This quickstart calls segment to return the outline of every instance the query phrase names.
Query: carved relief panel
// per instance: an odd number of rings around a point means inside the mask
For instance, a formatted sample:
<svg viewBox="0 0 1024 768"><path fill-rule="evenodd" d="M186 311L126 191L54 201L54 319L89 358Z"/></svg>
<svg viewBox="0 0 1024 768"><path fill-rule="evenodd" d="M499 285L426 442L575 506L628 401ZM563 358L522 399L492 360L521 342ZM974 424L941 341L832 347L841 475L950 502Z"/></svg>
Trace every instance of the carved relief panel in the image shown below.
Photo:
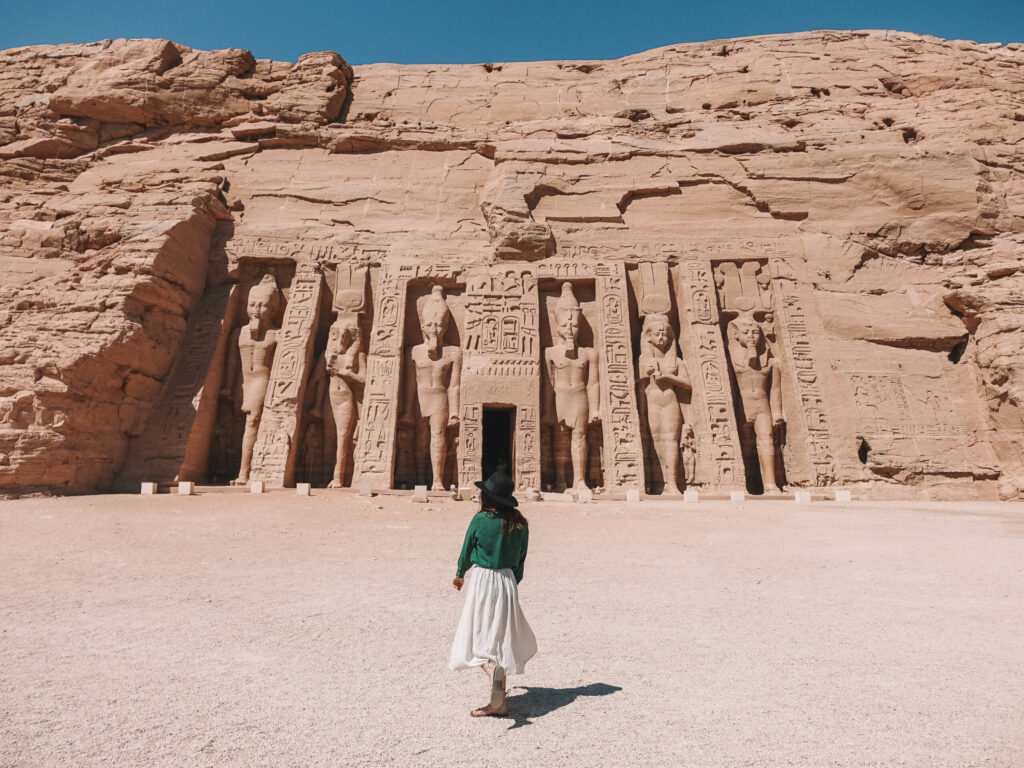
<svg viewBox="0 0 1024 768"><path fill-rule="evenodd" d="M514 409L513 445L512 456L504 457L511 463L517 488L540 488L539 417L540 352L537 281L531 268L521 265L506 265L498 268L482 269L470 273L466 280L465 329L462 414L459 453L459 485L469 486L494 467L484 466L485 436L483 432L483 416L485 407ZM501 446L494 446L496 452L505 452Z"/></svg>
<svg viewBox="0 0 1024 768"><path fill-rule="evenodd" d="M741 486L743 482L742 457L738 439L738 431L723 337L721 330L711 263L703 260L686 261L677 268L678 292L684 322L680 322L680 340L691 378L692 394L693 447L688 450L696 455L687 457L694 465L692 475L698 485L728 490Z"/></svg>
<svg viewBox="0 0 1024 768"><path fill-rule="evenodd" d="M366 382L360 428L356 445L353 486L360 488L386 489L392 486L395 458L395 451L408 278L398 274L396 269L386 266L381 269L375 290L376 308L368 352Z"/></svg>
<svg viewBox="0 0 1024 768"><path fill-rule="evenodd" d="M604 475L606 487L613 489L645 488L643 454L639 427L629 317L628 284L623 263L606 264L599 272L596 284L600 316L601 410L604 436Z"/></svg>

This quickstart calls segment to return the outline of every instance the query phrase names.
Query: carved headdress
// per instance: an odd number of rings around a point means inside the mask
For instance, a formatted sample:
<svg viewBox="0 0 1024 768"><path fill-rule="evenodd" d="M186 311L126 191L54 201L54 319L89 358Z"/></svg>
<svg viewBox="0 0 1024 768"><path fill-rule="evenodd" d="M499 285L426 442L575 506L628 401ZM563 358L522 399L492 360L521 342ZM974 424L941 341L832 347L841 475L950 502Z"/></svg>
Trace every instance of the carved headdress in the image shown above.
<svg viewBox="0 0 1024 768"><path fill-rule="evenodd" d="M424 301L419 310L419 318L421 324L428 320L439 322L444 326L447 325L449 310L447 303L444 298L443 286L433 286L431 295Z"/></svg>
<svg viewBox="0 0 1024 768"><path fill-rule="evenodd" d="M734 359L739 359L733 350L734 346L737 352L739 347L744 346L744 342L740 338L741 327L749 328L752 326L757 328L759 332L755 350L748 350L748 354L759 356L765 355L769 357L771 353L767 340L764 328L755 315L755 302L748 297L739 297L734 303L736 314L729 322L727 328L727 334L731 352ZM761 362L767 362L766 358Z"/></svg>
<svg viewBox="0 0 1024 768"><path fill-rule="evenodd" d="M569 313L580 313L580 305L574 294L571 282L563 282L561 289L561 294L556 303L554 313L557 324L561 324Z"/></svg>
<svg viewBox="0 0 1024 768"><path fill-rule="evenodd" d="M280 306L282 297L276 280L272 273L267 273L262 278L260 282L250 288L248 296L249 300L258 298L263 300L267 308L266 313L272 317L276 314Z"/></svg>

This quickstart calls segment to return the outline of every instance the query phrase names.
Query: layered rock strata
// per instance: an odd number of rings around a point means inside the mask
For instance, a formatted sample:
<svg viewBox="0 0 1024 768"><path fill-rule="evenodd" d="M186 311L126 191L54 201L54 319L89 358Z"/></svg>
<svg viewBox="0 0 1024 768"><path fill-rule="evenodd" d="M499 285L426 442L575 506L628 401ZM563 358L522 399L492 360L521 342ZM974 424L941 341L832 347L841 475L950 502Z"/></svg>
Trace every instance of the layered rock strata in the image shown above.
<svg viewBox="0 0 1024 768"><path fill-rule="evenodd" d="M445 66L349 65L335 53L311 53L294 64L257 60L246 50L198 51L157 39L30 47L0 52L0 422L0 492L90 492L155 480L306 482L367 487L466 486L504 458L522 488L673 493L687 486L709 490L850 487L874 496L1019 498L1024 478L1024 48L874 31L808 33L671 46L618 60Z"/></svg>

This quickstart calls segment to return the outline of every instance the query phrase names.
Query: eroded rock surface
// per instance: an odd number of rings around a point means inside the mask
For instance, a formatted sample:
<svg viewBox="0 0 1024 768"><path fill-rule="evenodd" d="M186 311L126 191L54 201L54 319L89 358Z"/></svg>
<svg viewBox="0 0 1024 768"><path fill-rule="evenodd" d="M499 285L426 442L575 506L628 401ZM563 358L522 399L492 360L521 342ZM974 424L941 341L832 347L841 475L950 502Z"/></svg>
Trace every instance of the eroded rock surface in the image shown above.
<svg viewBox="0 0 1024 768"><path fill-rule="evenodd" d="M694 437L682 451L696 467L680 471L680 485L728 486L715 455L727 446L747 480L758 460L730 389L726 326L751 300L783 379L784 435L779 437L780 478L787 486L844 485L880 495L1019 497L1024 480L1024 45L982 45L893 32L817 32L672 46L613 61L431 66L374 65L350 68L337 53L310 53L295 64L257 60L245 50L198 51L163 40L106 41L85 45L36 46L0 52L0 397L0 491L91 491L157 471L160 480L213 474L218 403L202 404L245 303L228 292L276 269L296 323L303 317L294 290L324 273L328 289L312 288L310 306L338 309L338 264L367 269L370 301L364 323L369 370L420 342L407 333L392 341L376 333L391 273L424 290L401 300L408 330L431 283L445 285L458 339L468 353L475 303L472 275L514 265L521 295L542 306L538 344L551 346L546 309L560 279L574 280L601 355L604 483L615 487L609 471L619 439L645 442L648 492L658 464L642 411L613 426L609 384L625 374L614 368L603 303L625 298L635 367L644 315L665 313L694 389L679 396ZM257 440L256 452L284 444L286 472L303 471L306 379L266 410L288 437ZM317 320L294 354L314 360L326 343L329 312L315 309ZM718 424L705 370L723 375L729 417ZM541 486L553 449L541 440L536 465ZM216 323L203 348L191 342L205 318ZM666 264L671 274L653 281L643 264ZM667 311L644 299L663 288ZM400 476L402 441L389 449ZM463 468L468 434L457 448Z"/></svg>

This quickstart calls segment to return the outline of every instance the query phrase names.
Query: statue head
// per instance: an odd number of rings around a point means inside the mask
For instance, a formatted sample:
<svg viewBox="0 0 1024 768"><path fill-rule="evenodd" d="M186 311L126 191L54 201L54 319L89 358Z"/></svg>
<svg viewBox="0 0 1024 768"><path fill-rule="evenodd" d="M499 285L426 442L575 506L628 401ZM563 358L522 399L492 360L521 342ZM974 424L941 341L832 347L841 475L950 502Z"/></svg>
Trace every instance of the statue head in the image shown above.
<svg viewBox="0 0 1024 768"><path fill-rule="evenodd" d="M432 349L440 348L448 325L449 315L449 309L445 300L442 286L434 286L431 294L423 303L419 311L419 321L424 340L428 347Z"/></svg>
<svg viewBox="0 0 1024 768"><path fill-rule="evenodd" d="M361 345L361 331L356 317L346 313L339 313L330 330L328 344L335 347L336 351L340 353L345 353L351 350L358 351Z"/></svg>
<svg viewBox="0 0 1024 768"><path fill-rule="evenodd" d="M729 325L728 332L730 342L738 344L744 348L750 356L758 355L758 350L764 339L763 331L760 325L751 314L745 313L735 318Z"/></svg>
<svg viewBox="0 0 1024 768"><path fill-rule="evenodd" d="M567 282L562 284L561 294L555 306L556 333L566 343L575 343L577 339L581 311L579 303L575 297L571 283Z"/></svg>
<svg viewBox="0 0 1024 768"><path fill-rule="evenodd" d="M263 325L264 321L269 322L277 311L280 304L281 296L276 280L272 274L268 273L263 276L260 282L250 288L248 295L246 308L249 319L250 329L256 330Z"/></svg>
<svg viewBox="0 0 1024 768"><path fill-rule="evenodd" d="M667 316L663 314L655 313L644 316L643 335L648 342L662 352L669 352L674 341L674 334Z"/></svg>

